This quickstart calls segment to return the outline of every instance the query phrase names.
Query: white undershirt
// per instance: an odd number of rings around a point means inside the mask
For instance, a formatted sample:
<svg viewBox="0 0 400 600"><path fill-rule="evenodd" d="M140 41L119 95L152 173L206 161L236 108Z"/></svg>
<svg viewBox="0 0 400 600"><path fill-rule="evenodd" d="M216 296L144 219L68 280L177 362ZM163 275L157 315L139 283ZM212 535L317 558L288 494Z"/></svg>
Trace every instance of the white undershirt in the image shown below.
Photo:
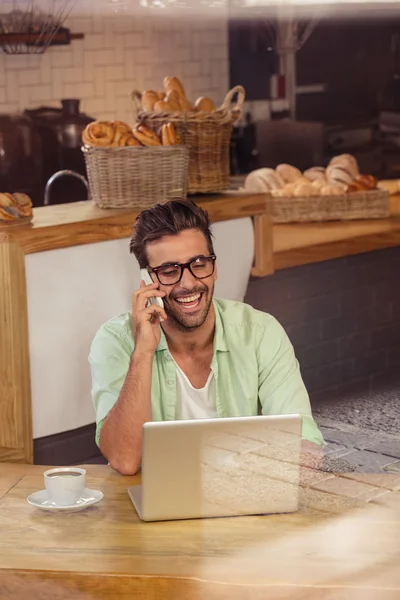
<svg viewBox="0 0 400 600"><path fill-rule="evenodd" d="M216 404L216 394L215 379L212 370L204 387L200 389L194 388L185 374L176 363L176 391L177 395L176 410L176 420L204 419L217 417Z"/></svg>

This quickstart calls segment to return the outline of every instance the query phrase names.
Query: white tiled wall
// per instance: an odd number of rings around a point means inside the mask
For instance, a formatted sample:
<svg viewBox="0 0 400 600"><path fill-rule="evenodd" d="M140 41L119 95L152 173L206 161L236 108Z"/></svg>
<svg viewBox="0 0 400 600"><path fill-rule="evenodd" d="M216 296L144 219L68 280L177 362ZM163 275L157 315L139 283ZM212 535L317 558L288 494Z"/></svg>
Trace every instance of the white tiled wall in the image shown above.
<svg viewBox="0 0 400 600"><path fill-rule="evenodd" d="M201 95L210 95L218 104L222 101L228 89L228 58L227 25L225 20L173 20L169 18L159 19L129 15L94 14L73 17L65 23L72 31L85 33L85 39L73 41L70 46L50 48L43 56L8 56L0 53L0 114L45 105L57 105L61 98L82 98L82 111L96 118L133 121L132 105L129 95L133 89L162 89L162 80L167 75L176 75L182 78L190 98L194 100Z"/></svg>

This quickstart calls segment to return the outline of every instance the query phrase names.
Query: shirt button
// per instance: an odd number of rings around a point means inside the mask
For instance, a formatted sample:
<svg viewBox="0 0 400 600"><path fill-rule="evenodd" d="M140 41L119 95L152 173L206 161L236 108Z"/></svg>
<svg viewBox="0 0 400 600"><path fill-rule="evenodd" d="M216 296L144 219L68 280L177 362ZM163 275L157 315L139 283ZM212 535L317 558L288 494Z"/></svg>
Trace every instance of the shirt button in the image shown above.
<svg viewBox="0 0 400 600"><path fill-rule="evenodd" d="M174 381L172 380L168 380L167 383L170 387L171 386L174 384Z"/></svg>

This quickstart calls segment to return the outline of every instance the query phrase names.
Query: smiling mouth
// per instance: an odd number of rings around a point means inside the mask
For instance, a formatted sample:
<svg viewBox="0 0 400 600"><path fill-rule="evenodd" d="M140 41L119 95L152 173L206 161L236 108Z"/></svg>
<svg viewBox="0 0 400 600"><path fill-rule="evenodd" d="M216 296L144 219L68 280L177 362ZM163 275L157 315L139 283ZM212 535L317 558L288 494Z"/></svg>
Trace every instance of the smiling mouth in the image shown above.
<svg viewBox="0 0 400 600"><path fill-rule="evenodd" d="M182 308L187 309L192 309L197 307L200 303L202 297L202 293L195 293L197 294L193 294L185 296L181 296L174 299Z"/></svg>

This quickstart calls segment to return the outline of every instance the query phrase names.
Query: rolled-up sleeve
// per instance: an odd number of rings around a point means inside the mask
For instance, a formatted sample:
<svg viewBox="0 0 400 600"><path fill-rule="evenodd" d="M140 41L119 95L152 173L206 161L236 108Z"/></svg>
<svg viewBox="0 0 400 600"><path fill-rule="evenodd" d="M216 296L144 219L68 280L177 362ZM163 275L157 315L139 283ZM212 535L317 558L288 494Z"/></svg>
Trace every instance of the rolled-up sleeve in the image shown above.
<svg viewBox="0 0 400 600"><path fill-rule="evenodd" d="M266 326L259 326L258 333L257 357L259 368L259 398L263 415L298 414L302 416L302 437L306 440L322 446L326 444L320 431L312 416L311 406L308 393L301 376L299 364L296 358L292 344L283 328L275 318L270 316Z"/></svg>
<svg viewBox="0 0 400 600"><path fill-rule="evenodd" d="M101 427L109 413L117 401L126 378L129 367L132 351L124 333L114 329L106 324L99 329L92 343L89 356L89 361L91 370L92 384L92 400L96 413L96 443L99 445Z"/></svg>

